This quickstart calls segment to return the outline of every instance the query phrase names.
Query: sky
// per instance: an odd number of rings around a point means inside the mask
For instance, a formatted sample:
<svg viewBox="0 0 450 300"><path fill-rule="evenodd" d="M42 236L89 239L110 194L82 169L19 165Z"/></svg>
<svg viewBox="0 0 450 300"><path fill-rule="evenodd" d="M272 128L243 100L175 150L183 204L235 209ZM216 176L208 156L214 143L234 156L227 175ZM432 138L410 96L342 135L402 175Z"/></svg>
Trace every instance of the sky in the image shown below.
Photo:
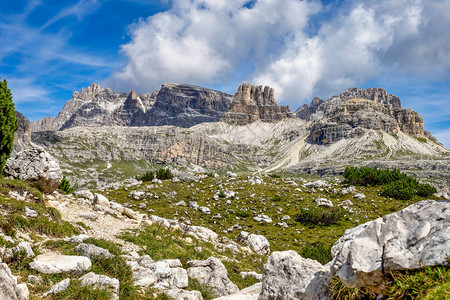
<svg viewBox="0 0 450 300"><path fill-rule="evenodd" d="M274 88L277 102L283 105L289 105L293 111L316 96L326 99L351 87L381 87L400 97L403 107L412 108L423 116L426 129L435 135L441 143L450 149L450 17L450 0L388 0L345 1L259 0L70 0L0 0L0 77L7 80L17 109L31 120L36 120L48 115L54 117L71 97L72 93L95 82L118 91L127 92L132 89L140 93L156 91L163 83L184 83L197 85L233 94L241 83L246 82L256 85L268 85Z"/></svg>

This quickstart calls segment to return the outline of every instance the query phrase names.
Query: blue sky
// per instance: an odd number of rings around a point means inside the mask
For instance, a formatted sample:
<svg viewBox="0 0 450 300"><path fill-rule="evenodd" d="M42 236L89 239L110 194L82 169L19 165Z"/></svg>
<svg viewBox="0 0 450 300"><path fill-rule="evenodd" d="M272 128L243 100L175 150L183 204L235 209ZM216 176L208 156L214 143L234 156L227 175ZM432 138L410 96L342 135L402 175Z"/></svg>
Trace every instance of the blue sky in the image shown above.
<svg viewBox="0 0 450 300"><path fill-rule="evenodd" d="M94 82L125 92L133 89L141 93L157 90L161 84L170 82L194 84L227 92L233 94L241 82L274 86L277 100L280 104L289 104L293 111L316 96L326 99L350 87L381 87L400 97L403 106L416 110L423 116L426 130L432 131L445 146L450 149L450 35L443 29L450 28L450 0L422 1L415 0L365 1L233 0L136 0L132 1L82 0L68 1L48 0L10 1L0 0L0 76L8 80L17 108L33 121L47 115L55 116L73 93Z"/></svg>

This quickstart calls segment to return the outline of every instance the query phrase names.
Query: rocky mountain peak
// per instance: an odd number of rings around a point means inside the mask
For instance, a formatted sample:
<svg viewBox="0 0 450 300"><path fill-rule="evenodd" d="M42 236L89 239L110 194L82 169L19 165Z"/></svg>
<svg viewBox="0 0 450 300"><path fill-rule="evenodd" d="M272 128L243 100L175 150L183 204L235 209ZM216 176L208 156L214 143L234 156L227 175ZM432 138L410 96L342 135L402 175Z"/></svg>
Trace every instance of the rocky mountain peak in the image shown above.
<svg viewBox="0 0 450 300"><path fill-rule="evenodd" d="M292 116L289 106L280 106L275 102L274 89L267 86L255 86L245 83L240 85L233 98L230 109L223 117L222 121L233 124L244 125L259 120L267 122L275 122Z"/></svg>
<svg viewBox="0 0 450 300"><path fill-rule="evenodd" d="M394 106L394 108L401 108L401 103L399 97L395 95L388 94L386 90L382 88L372 88L362 89L354 88L350 88L340 94L340 98L346 101L347 100L355 98L361 98L371 100L381 104L387 105L389 104Z"/></svg>
<svg viewBox="0 0 450 300"><path fill-rule="evenodd" d="M75 99L79 99L85 101L92 101L96 95L104 91L100 86L99 84L93 83L92 83L90 87L84 88L81 89L81 92L74 92L72 98Z"/></svg>

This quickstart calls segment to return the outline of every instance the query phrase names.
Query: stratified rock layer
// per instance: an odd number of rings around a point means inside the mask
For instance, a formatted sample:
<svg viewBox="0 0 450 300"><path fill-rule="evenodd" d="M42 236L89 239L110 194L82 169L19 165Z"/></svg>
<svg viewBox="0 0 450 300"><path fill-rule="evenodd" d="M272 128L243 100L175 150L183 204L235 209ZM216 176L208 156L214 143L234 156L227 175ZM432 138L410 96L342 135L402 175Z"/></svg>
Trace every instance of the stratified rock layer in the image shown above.
<svg viewBox="0 0 450 300"><path fill-rule="evenodd" d="M266 122L276 122L292 116L289 106L280 106L276 103L274 95L274 89L267 86L264 87L260 86L254 86L246 83L239 86L239 87L233 98L233 102L231 104L230 110L223 116L222 121L226 123L244 125L259 120Z"/></svg>

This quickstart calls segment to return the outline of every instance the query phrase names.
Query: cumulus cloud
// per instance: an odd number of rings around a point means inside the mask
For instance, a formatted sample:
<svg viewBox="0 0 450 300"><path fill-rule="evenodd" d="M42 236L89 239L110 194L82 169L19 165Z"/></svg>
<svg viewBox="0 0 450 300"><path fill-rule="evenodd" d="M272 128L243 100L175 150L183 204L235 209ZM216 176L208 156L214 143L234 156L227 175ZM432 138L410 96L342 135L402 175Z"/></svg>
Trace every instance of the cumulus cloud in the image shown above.
<svg viewBox="0 0 450 300"><path fill-rule="evenodd" d="M278 101L297 105L314 96L328 96L371 79L381 77L384 73L401 72L427 76L448 72L450 65L450 36L442 34L443 28L450 28L450 0L424 1L413 0L397 1L347 1L345 5L325 8L319 2L294 0L260 0L254 1L238 0L234 1L220 0L173 0L171 10L148 17L130 28L131 41L122 47L122 52L127 60L126 66L111 77L108 83L119 89L135 89L139 91L149 91L157 89L164 82L180 82L204 85L220 85L221 81L241 81L245 79L252 83L274 86ZM320 15L326 9L330 9L332 13ZM314 31L310 29L315 26L319 28Z"/></svg>
<svg viewBox="0 0 450 300"><path fill-rule="evenodd" d="M174 0L172 7L169 11L154 15L140 22L131 28L131 41L122 47L122 51L128 60L127 65L109 80L112 85L121 88L134 88L138 90L147 90L156 89L164 82L184 82L196 84L208 84L229 76L234 76L236 71L245 64L247 68L265 64L271 55L278 55L286 42L298 35L302 35L310 14L317 10L318 5L310 2L294 0L275 1L271 0L250 1L246 0L194 0L190 1Z"/></svg>

